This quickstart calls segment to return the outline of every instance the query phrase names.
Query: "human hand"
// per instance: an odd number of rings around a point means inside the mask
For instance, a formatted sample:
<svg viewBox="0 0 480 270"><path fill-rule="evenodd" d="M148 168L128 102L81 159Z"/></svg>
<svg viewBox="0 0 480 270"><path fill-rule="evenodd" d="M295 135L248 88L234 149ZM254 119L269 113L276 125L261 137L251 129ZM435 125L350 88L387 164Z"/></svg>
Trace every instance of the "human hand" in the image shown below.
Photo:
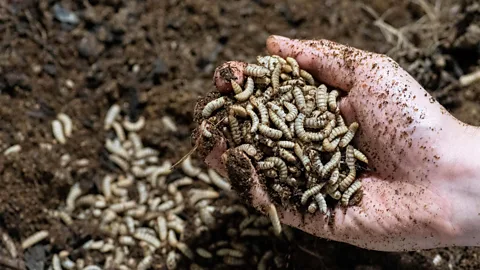
<svg viewBox="0 0 480 270"><path fill-rule="evenodd" d="M326 40L310 41L292 40L272 35L267 42L267 49L272 54L295 58L302 68L308 71L319 81L348 92L340 104L342 113L347 122L357 121L360 125L355 141L358 148L368 156L371 172L359 177L363 187L363 199L361 205L344 208L337 206L328 217L318 213L304 215L290 208L276 207L282 222L317 236L376 250L412 250L454 245L478 245L469 236L475 231L480 204L475 198L480 192L478 173L480 154L471 149L479 145L480 133L478 129L461 123L452 116L439 104L405 71L392 60L386 56L363 51ZM206 158L207 164L226 174L231 179L236 178L231 184L260 211L271 203L266 192L259 183L256 173L248 158L236 151L226 150L226 144L220 140ZM252 185L234 185L243 179L247 183L249 178L254 180ZM236 170L230 169L232 163L237 163Z"/></svg>

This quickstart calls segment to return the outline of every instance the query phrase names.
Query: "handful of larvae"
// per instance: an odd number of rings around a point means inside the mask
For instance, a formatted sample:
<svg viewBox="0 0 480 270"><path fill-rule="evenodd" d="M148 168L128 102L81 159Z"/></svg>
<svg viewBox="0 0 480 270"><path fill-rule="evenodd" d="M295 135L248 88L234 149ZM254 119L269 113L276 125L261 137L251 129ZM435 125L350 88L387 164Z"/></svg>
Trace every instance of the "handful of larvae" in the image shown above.
<svg viewBox="0 0 480 270"><path fill-rule="evenodd" d="M356 121L347 126L340 112L339 103L339 91L330 90L323 84L318 85L311 74L301 69L295 59L289 57L285 59L275 55L257 57L258 64L247 64L243 72L246 79L243 86L232 80L233 95L224 95L207 103L203 109L202 115L210 125L206 125L202 134L207 137L213 135L209 129L213 127L215 122L221 120L222 110L226 110L228 116L224 118L224 127L220 126L224 136L228 139L229 147L236 147L250 157L259 174L260 180L268 187L270 196L283 204L291 204L305 208L311 213L319 212L327 214L327 201L340 201L344 207L353 201L360 202L362 195L360 181L356 180L357 172L357 161L368 163L366 156L350 144L359 126Z"/></svg>

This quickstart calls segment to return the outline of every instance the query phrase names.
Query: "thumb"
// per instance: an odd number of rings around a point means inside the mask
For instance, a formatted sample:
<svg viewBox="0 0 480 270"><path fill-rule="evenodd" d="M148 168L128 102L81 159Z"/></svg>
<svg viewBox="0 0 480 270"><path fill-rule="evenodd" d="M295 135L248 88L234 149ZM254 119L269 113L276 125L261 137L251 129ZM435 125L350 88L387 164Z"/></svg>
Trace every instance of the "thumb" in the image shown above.
<svg viewBox="0 0 480 270"><path fill-rule="evenodd" d="M267 49L270 54L275 54L285 58L290 57L295 58L301 67L312 74L317 79L325 83L346 91L349 91L357 81L358 73L357 69L362 65L368 57L374 54L348 46L340 44L327 40L305 40L291 39L284 37L272 35L267 39Z"/></svg>

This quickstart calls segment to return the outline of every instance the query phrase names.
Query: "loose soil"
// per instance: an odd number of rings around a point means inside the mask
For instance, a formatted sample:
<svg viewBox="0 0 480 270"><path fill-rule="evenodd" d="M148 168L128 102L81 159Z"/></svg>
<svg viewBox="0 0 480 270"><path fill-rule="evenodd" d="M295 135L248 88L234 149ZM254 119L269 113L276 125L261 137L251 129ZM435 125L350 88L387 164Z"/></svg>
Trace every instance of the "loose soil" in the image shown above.
<svg viewBox="0 0 480 270"><path fill-rule="evenodd" d="M213 89L212 77L214 68L226 60L254 61L256 56L265 54L265 40L271 33L299 38L326 38L357 47L390 55L417 78L443 105L461 120L471 124L480 125L480 88L478 84L462 88L457 85L458 76L474 71L480 55L477 31L480 20L480 7L474 0L442 1L440 12L435 9L428 9L431 21L425 19L425 9L411 1L340 1L240 0L236 1L176 0L163 1L153 0L138 1L116 0L55 1L7 0L0 3L0 146L1 152L13 144L21 144L22 150L18 153L0 158L0 227L18 243L37 230L50 229L54 244L42 246L44 250L24 254L28 265L41 265L53 249L57 250L69 246L76 247L84 235L96 233L90 224L77 224L68 228L47 216L44 210L57 208L65 198L71 185L79 181L84 190L94 189L99 177L115 167L105 159L103 119L111 104L118 103L125 107L133 120L143 113L149 126L140 133L146 145L160 150L163 157L175 162L193 147L190 135L195 126L192 113L197 99ZM289 258L291 269L448 269L450 265L456 269L479 269L478 248L449 248L417 252L395 253L376 252L315 238L297 231L296 241ZM74 121L74 133L64 146L54 142L50 123L60 111L68 114ZM385 42L387 36L374 25L375 16L366 7L383 16L385 22L403 31L412 46L402 45L392 50L399 42ZM179 131L172 135L161 121L161 116L170 116L178 126ZM77 21L59 12L58 5L77 16ZM439 266L434 266L431 259L438 253L443 259ZM424 27L405 27L420 22Z"/></svg>

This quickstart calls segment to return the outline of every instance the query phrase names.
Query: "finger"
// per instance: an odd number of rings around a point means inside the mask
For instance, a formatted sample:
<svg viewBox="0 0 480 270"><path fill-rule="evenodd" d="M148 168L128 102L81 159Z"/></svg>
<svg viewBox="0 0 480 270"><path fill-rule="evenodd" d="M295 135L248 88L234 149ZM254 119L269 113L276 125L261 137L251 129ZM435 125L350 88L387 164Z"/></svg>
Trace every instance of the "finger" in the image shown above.
<svg viewBox="0 0 480 270"><path fill-rule="evenodd" d="M280 55L285 58L290 57L295 58L301 67L309 72L320 81L346 91L350 90L356 82L358 68L370 57L375 54L351 47L343 45L327 40L305 40L289 39L284 37L272 35L267 39L267 50L272 54Z"/></svg>
<svg viewBox="0 0 480 270"><path fill-rule="evenodd" d="M230 61L224 63L218 67L217 67L215 71L213 81L214 79L214 84L218 91L222 93L227 94L233 91L231 83L231 80L233 80L240 85L243 85L244 78L243 71L246 67L246 63L235 61Z"/></svg>

